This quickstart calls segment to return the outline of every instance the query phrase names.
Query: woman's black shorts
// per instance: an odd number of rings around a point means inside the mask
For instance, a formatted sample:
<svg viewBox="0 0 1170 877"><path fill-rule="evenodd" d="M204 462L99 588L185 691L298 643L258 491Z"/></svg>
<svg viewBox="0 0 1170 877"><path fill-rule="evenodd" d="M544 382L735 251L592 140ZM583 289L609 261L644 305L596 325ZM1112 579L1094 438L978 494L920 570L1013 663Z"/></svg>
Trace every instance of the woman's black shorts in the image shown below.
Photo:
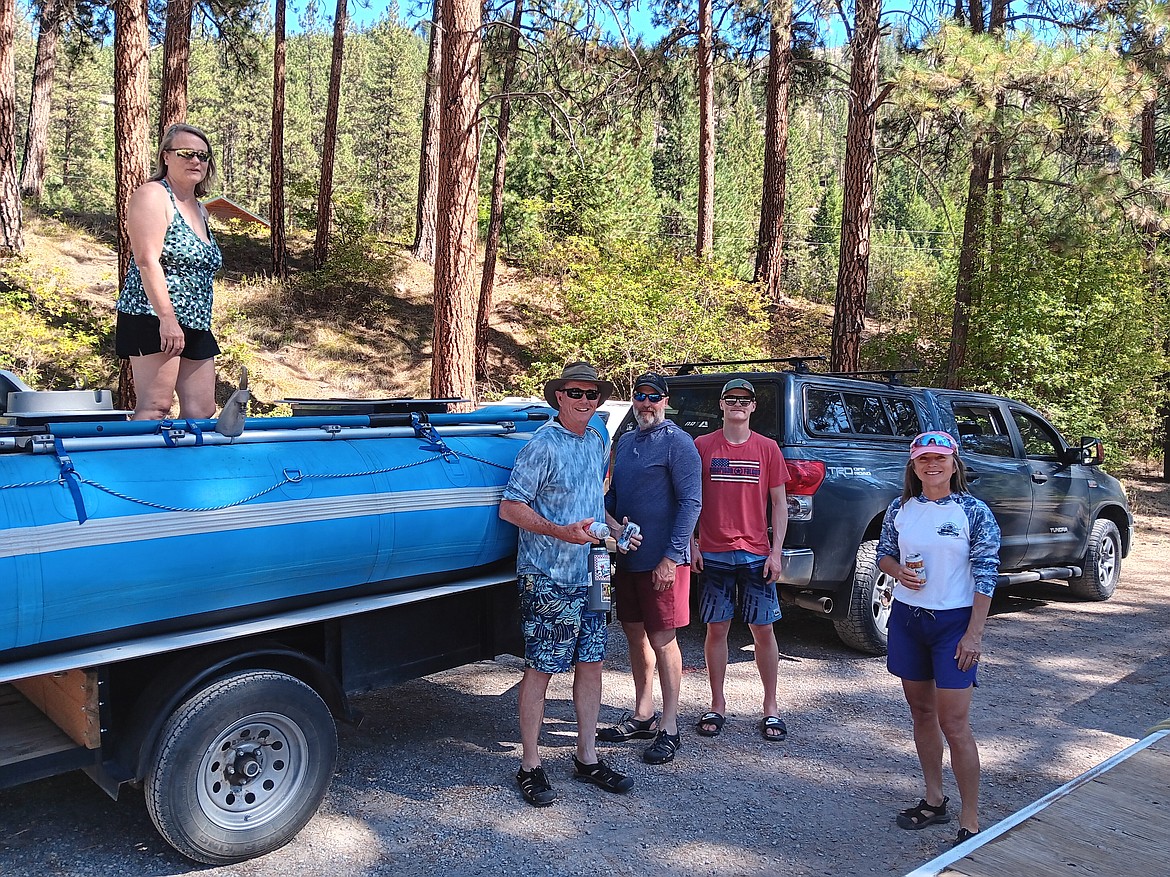
<svg viewBox="0 0 1170 877"><path fill-rule="evenodd" d="M156 315L133 315L118 311L116 327L116 353L119 358L125 358L161 353L160 322ZM191 360L207 360L220 353L220 348L212 332L181 326L185 336L185 346L180 357Z"/></svg>

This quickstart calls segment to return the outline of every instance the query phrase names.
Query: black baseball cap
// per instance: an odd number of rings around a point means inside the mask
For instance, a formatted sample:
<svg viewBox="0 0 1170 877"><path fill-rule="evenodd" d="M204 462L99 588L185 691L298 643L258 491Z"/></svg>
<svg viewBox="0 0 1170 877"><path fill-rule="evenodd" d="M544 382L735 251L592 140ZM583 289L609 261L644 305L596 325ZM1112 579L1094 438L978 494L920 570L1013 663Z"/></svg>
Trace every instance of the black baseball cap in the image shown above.
<svg viewBox="0 0 1170 877"><path fill-rule="evenodd" d="M665 377L660 374L652 372L648 372L641 375L635 380L633 386L634 390L641 386L648 386L652 388L663 395L669 395L668 385Z"/></svg>

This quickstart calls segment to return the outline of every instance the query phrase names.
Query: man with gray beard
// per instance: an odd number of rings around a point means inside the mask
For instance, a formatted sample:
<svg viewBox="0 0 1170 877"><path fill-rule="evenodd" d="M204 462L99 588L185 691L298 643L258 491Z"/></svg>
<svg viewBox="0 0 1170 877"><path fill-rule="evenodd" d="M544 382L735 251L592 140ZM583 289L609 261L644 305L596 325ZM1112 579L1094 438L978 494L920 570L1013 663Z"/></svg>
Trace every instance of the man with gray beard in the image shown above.
<svg viewBox="0 0 1170 877"><path fill-rule="evenodd" d="M679 748L678 709L683 664L675 632L690 622L690 542L701 508L701 463L691 436L664 416L669 396L667 381L661 374L645 373L636 379L631 403L639 427L617 439L611 484L606 497L606 511L618 521L633 521L641 527L642 543L636 554L619 555L613 582L618 618L627 637L635 689L635 709L613 727L598 729L599 742L622 742L634 739L654 739L642 757L650 765L671 762ZM655 712L653 682L656 665L663 701L661 717Z"/></svg>

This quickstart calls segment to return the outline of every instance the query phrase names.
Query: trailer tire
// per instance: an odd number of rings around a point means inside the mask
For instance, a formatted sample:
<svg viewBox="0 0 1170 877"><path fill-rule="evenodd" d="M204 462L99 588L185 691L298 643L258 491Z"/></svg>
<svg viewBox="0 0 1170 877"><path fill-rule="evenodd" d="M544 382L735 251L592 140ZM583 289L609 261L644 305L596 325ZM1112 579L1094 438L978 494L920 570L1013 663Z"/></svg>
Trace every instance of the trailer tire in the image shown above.
<svg viewBox="0 0 1170 877"><path fill-rule="evenodd" d="M1095 601L1108 600L1115 592L1120 576L1121 554L1121 539L1116 525L1109 519L1098 519L1093 525L1087 550L1083 562L1083 576L1068 579L1069 590L1076 596Z"/></svg>
<svg viewBox="0 0 1170 877"><path fill-rule="evenodd" d="M887 649L887 633L894 580L877 567L877 539L861 542L856 554L855 567L849 595L849 604L844 616L834 619L834 626L839 637L847 646L871 655L884 655Z"/></svg>
<svg viewBox="0 0 1170 877"><path fill-rule="evenodd" d="M317 811L332 778L337 754L336 726L327 706L313 689L295 677L272 671L247 671L219 679L192 695L166 720L144 781L147 809L158 831L177 851L198 862L217 865L235 863L273 851L291 840Z"/></svg>

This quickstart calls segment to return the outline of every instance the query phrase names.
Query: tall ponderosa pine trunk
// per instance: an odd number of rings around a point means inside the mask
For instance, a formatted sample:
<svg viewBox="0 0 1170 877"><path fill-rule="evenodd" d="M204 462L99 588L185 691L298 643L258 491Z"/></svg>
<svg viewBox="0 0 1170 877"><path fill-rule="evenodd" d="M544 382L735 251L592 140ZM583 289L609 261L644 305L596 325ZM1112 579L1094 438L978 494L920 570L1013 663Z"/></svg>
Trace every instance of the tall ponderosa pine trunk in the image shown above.
<svg viewBox="0 0 1170 877"><path fill-rule="evenodd" d="M1159 101L1157 91L1155 98L1143 107L1140 123L1140 171L1143 180L1149 179L1157 171L1156 156L1156 124ZM1165 293L1156 260L1156 250L1159 237L1156 232L1147 232L1145 238L1145 263L1148 274L1148 286L1151 302L1158 302ZM1170 375L1163 377L1163 400L1161 404L1161 440L1163 452L1163 481L1170 481ZM1163 339L1163 354L1170 358L1170 331Z"/></svg>
<svg viewBox="0 0 1170 877"><path fill-rule="evenodd" d="M953 389L961 387L962 370L966 357L971 304L980 274L981 256L985 237L983 224L993 151L983 140L972 145L972 162L964 220L964 230L958 262L955 300L945 386Z"/></svg>
<svg viewBox="0 0 1170 877"><path fill-rule="evenodd" d="M986 219L987 197L992 167L997 158L997 147L992 137L985 135L978 135L972 145L972 160L964 218L964 227L956 274L956 287L945 386L953 389L961 387L968 346L971 307L976 295L981 276L986 236ZM969 0L968 23L972 32L978 34L985 33L983 0ZM1007 5L1006 0L994 0L991 11L991 31L1002 37Z"/></svg>
<svg viewBox="0 0 1170 877"><path fill-rule="evenodd" d="M347 26L347 0L337 0L332 48L332 54L322 156L321 177L317 205L317 227L314 248L314 263L317 268L323 267L327 258L332 209L333 175L338 122L345 31Z"/></svg>
<svg viewBox="0 0 1170 877"><path fill-rule="evenodd" d="M188 86L190 51L190 40L193 0L167 0L162 79L160 94L159 140L171 125L186 121L188 106Z"/></svg>
<svg viewBox="0 0 1170 877"><path fill-rule="evenodd" d="M500 106L496 129L497 144L492 184L489 222L480 287L480 295L476 326L476 375L481 380L486 380L488 369L488 331L493 298L496 265L502 226L502 210L511 110L510 92L515 79L521 22L524 0L515 0L501 89Z"/></svg>
<svg viewBox="0 0 1170 877"><path fill-rule="evenodd" d="M43 0L40 10L37 45L29 105L28 118L21 169L20 189L24 197L39 199L43 193L53 82L56 66L56 58L63 14L64 0Z"/></svg>
<svg viewBox="0 0 1170 877"><path fill-rule="evenodd" d="M114 78L115 178L115 203L118 233L118 252L119 286L124 279L132 256L126 224L128 204L132 194L148 177L149 85L149 33L146 0L115 0ZM128 362L123 360L119 383L118 403L121 408L135 408L135 395Z"/></svg>
<svg viewBox="0 0 1170 877"><path fill-rule="evenodd" d="M269 212L272 275L281 280L288 279L288 263L286 247L285 208L284 190L285 179L283 149L284 145L286 74L286 0L276 0L275 7L273 77L272 132L270 159L270 189Z"/></svg>
<svg viewBox="0 0 1170 877"><path fill-rule="evenodd" d="M831 344L831 369L838 371L858 370L867 296L872 215L874 203L874 173L876 162L876 127L880 0L857 0L852 47L848 124L845 157L839 266Z"/></svg>
<svg viewBox="0 0 1170 877"><path fill-rule="evenodd" d="M436 215L439 163L439 139L442 63L442 0L434 0L433 5L429 51L424 102L416 219L416 234L411 253L414 259L435 265Z"/></svg>
<svg viewBox="0 0 1170 877"><path fill-rule="evenodd" d="M714 185L714 143L715 137L713 99L713 68L714 58L712 10L712 0L699 0L699 37L697 54L699 104L699 165L696 254L700 258L709 258L713 249Z"/></svg>
<svg viewBox="0 0 1170 877"><path fill-rule="evenodd" d="M786 190L786 157L788 142L788 106L792 64L792 0L773 0L771 10L770 45L767 91L767 102L761 210L754 280L762 286L768 300L779 301L782 295L783 247L783 230Z"/></svg>
<svg viewBox="0 0 1170 877"><path fill-rule="evenodd" d="M0 256L14 255L23 251L22 206L18 183L15 132L16 118L15 97L16 93L15 74L15 0L0 0Z"/></svg>
<svg viewBox="0 0 1170 877"><path fill-rule="evenodd" d="M479 0L445 0L443 10L442 97L434 304L433 352L431 391L436 398L461 397L475 399L475 299L474 270L476 253L480 132L478 114L482 8Z"/></svg>

